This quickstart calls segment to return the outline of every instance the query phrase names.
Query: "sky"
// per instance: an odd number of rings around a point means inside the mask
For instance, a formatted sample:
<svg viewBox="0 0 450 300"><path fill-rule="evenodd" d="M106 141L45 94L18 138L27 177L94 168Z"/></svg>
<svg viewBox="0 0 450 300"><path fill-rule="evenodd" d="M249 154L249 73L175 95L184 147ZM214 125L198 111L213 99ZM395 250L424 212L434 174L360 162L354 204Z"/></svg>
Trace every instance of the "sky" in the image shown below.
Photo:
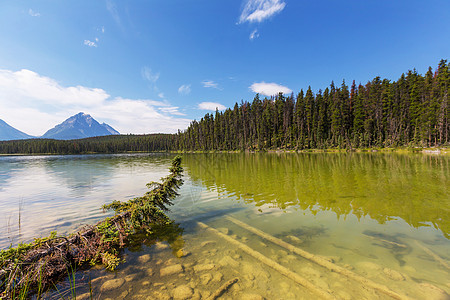
<svg viewBox="0 0 450 300"><path fill-rule="evenodd" d="M296 94L310 86L314 92L327 87L333 81L339 86L344 79L349 85L354 80L364 84L377 76L397 81L401 74L415 68L422 75L430 66L435 68L441 59L450 59L450 1L446 0L224 0L100 0L93 1L23 0L1 0L0 5L0 118L12 126L31 135L39 136L79 111L89 114L98 121L107 123L123 134L170 133L186 129L190 122L218 109L223 110L243 101L252 101L256 93L269 97L279 92Z"/></svg>

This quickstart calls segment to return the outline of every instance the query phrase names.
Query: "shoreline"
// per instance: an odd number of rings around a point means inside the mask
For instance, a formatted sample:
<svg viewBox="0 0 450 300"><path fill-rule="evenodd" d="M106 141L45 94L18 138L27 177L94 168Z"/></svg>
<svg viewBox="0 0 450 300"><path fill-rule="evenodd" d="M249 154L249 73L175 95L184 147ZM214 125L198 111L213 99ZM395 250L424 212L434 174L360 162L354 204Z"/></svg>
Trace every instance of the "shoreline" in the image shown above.
<svg viewBox="0 0 450 300"><path fill-rule="evenodd" d="M19 156L55 156L78 155L94 155L103 154L107 155L118 154L128 154L163 153L177 154L190 153L203 153L201 154L209 153L213 154L214 153L418 153L425 154L446 155L450 155L450 146L445 146L441 147L409 147L387 148L376 147L372 148L364 148L342 149L336 148L316 149L304 149L300 150L290 149L275 149L253 150L195 150L185 151L181 150L163 151L136 151L114 152L105 153L103 152L90 152L73 154L43 153L10 153L8 154L0 153L0 157Z"/></svg>
<svg viewBox="0 0 450 300"><path fill-rule="evenodd" d="M410 148L405 148L401 147L397 148L365 148L343 149L334 148L320 149L305 149L301 150L289 149L278 149L256 150L209 150L205 151L201 150L187 151L168 151L171 153L412 153L433 154L446 155L450 154L450 147L447 146L443 147L428 147L424 148L420 147Z"/></svg>

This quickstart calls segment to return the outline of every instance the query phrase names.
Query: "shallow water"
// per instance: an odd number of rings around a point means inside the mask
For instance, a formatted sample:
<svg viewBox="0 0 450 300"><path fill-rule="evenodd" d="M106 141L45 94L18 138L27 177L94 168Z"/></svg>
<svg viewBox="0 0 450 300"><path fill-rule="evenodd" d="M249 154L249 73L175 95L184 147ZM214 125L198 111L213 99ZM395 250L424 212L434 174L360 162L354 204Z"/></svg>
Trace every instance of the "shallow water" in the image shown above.
<svg viewBox="0 0 450 300"><path fill-rule="evenodd" d="M170 214L178 225L167 229L154 240L149 240L123 251L125 261L114 273L100 269L78 272L77 290L80 300L88 295L90 280L94 298L145 299L181 299L185 298L206 299L228 281L237 278L236 282L223 291L223 299L312 299L320 296L341 299L389 299L407 297L417 299L448 299L450 291L450 224L450 160L448 156L365 153L347 154L188 154L184 155L185 181ZM101 204L142 194L146 190L145 183L165 176L171 155L127 155L115 156L95 155L85 156L0 158L0 194L2 215L17 214L18 204L22 200L21 239L26 240L35 234L52 230L68 231L82 223L92 223L104 216L98 208ZM9 238L2 229L2 243L19 238L10 221ZM259 235L251 231L254 227L264 233ZM58 298L60 293L47 296ZM60 285L61 294L65 285Z"/></svg>
<svg viewBox="0 0 450 300"><path fill-rule="evenodd" d="M118 200L123 200L142 195L147 189L145 185L149 181L158 180L167 174L167 167L170 163L170 156L160 154L146 155L99 155L39 156L14 156L0 157L0 247L4 249L10 245L16 245L20 242L27 242L38 236L47 236L51 231L56 230L60 233L69 233L84 224L93 224L106 216L100 208L103 204Z"/></svg>

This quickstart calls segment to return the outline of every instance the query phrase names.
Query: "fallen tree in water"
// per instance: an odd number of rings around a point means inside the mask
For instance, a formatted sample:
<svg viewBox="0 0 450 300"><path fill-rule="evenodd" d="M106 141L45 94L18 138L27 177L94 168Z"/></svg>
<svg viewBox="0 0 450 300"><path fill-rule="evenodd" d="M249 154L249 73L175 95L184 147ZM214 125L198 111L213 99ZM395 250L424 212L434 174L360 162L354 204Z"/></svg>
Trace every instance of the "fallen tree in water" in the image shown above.
<svg viewBox="0 0 450 300"><path fill-rule="evenodd" d="M49 237L35 239L31 244L23 244L0 252L0 298L25 298L30 294L38 294L37 299L42 292L52 286L59 279L65 276L78 266L94 265L102 262L108 270L114 270L120 262L119 251L128 245L130 235L143 232L152 234L152 225L160 225L169 224L173 222L165 213L170 205L173 205L172 200L178 195L177 190L183 183L182 177L181 157L177 156L173 160L170 169L170 174L162 179L162 183L152 182L146 185L152 190L145 192L144 196L131 199L127 202L115 201L108 205L103 206L103 210L114 210L116 214L94 225L85 226L72 235L58 237L54 231Z"/></svg>

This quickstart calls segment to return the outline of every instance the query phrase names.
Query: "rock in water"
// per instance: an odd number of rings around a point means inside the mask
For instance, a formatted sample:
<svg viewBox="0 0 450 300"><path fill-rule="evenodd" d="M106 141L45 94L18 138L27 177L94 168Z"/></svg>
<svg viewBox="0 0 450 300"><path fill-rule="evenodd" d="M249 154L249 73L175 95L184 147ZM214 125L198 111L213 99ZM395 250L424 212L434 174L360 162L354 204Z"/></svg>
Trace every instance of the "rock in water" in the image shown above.
<svg viewBox="0 0 450 300"><path fill-rule="evenodd" d="M214 282L218 282L222 281L223 277L223 274L219 272L215 273L213 276L213 280Z"/></svg>
<svg viewBox="0 0 450 300"><path fill-rule="evenodd" d="M117 278L119 279L114 279L106 281L101 287L100 290L102 292L110 291L116 289L120 287L124 284L125 280L122 278Z"/></svg>
<svg viewBox="0 0 450 300"><path fill-rule="evenodd" d="M163 276L176 274L181 273L183 272L183 268L181 264L178 264L170 266L160 269L160 274L161 278Z"/></svg>
<svg viewBox="0 0 450 300"><path fill-rule="evenodd" d="M146 263L151 260L150 254L146 254L138 257L138 262L142 264Z"/></svg>
<svg viewBox="0 0 450 300"><path fill-rule="evenodd" d="M211 270L215 268L215 264L200 264L202 265L198 265L194 266L194 271L197 272L207 271Z"/></svg>
<svg viewBox="0 0 450 300"><path fill-rule="evenodd" d="M82 300L87 300L91 299L91 297L90 293L83 293L85 294L77 295L77 299Z"/></svg>
<svg viewBox="0 0 450 300"><path fill-rule="evenodd" d="M137 274L128 274L130 275L126 275L124 278L126 282L129 282L134 280L137 276Z"/></svg>
<svg viewBox="0 0 450 300"><path fill-rule="evenodd" d="M191 253L190 252L182 249L179 249L176 253L177 258L179 258L187 256Z"/></svg>
<svg viewBox="0 0 450 300"><path fill-rule="evenodd" d="M167 249L169 246L165 243L159 242L154 245L155 249L155 250L159 251Z"/></svg>
<svg viewBox="0 0 450 300"><path fill-rule="evenodd" d="M192 297L194 293L192 289L192 288L186 285L182 285L174 289L173 294L173 299L176 300L184 300L188 299Z"/></svg>
<svg viewBox="0 0 450 300"><path fill-rule="evenodd" d="M143 286L147 286L151 284L150 281L146 280L146 281L141 282L142 287Z"/></svg>
<svg viewBox="0 0 450 300"><path fill-rule="evenodd" d="M153 299L164 300L170 300L171 298L170 296L164 293L158 291L154 291L153 293L154 297ZM147 299L149 299L148 297Z"/></svg>
<svg viewBox="0 0 450 300"><path fill-rule="evenodd" d="M388 268L384 268L383 271L384 274L389 278L396 281L401 281L405 280L404 276L399 272Z"/></svg>
<svg viewBox="0 0 450 300"><path fill-rule="evenodd" d="M211 281L212 277L213 276L209 273L205 273L207 274L204 274L200 276L200 280L202 285L206 285Z"/></svg>

